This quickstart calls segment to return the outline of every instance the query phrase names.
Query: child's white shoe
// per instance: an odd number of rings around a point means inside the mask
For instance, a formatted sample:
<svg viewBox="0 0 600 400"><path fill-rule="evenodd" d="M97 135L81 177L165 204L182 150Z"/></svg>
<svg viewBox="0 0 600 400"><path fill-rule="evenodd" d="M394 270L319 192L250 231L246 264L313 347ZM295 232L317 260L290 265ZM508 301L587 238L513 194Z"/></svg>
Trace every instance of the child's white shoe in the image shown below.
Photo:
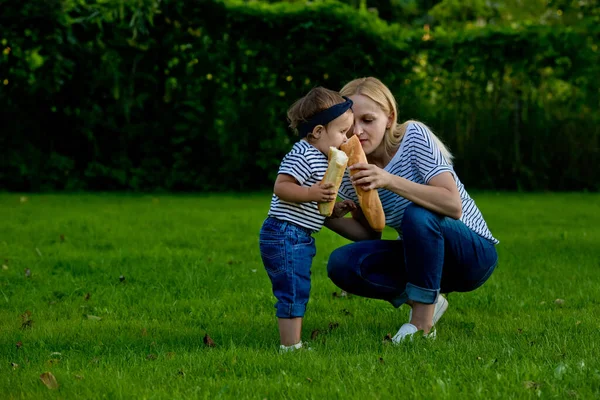
<svg viewBox="0 0 600 400"><path fill-rule="evenodd" d="M306 350L310 351L314 350L310 347L308 347L308 343L300 341L296 344L288 346L280 345L279 353L284 353L291 352L299 350Z"/></svg>

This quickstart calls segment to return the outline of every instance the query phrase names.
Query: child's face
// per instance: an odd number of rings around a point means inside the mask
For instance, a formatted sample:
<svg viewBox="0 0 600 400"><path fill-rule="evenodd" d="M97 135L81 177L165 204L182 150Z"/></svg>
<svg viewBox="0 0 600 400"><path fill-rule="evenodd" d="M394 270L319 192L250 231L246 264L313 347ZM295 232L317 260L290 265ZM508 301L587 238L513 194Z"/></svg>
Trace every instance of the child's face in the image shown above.
<svg viewBox="0 0 600 400"><path fill-rule="evenodd" d="M318 142L318 147L323 153L327 154L331 146L335 147L339 149L341 145L347 141L347 134L352 126L354 119L352 110L349 110L328 124L323 135L322 134Z"/></svg>

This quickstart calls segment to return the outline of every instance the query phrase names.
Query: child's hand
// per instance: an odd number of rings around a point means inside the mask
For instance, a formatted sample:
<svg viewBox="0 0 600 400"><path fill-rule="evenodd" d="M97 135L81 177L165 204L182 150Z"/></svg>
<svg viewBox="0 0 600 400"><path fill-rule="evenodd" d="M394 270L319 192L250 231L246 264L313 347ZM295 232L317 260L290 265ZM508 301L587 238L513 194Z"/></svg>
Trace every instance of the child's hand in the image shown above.
<svg viewBox="0 0 600 400"><path fill-rule="evenodd" d="M345 201L337 202L334 206L334 208L332 214L329 218L341 218L343 217L349 212L356 210L357 208L356 204L351 200L343 200Z"/></svg>
<svg viewBox="0 0 600 400"><path fill-rule="evenodd" d="M334 185L330 183L326 184L316 183L308 189L309 193L310 201L314 201L322 203L333 201L336 199L336 192L332 189Z"/></svg>

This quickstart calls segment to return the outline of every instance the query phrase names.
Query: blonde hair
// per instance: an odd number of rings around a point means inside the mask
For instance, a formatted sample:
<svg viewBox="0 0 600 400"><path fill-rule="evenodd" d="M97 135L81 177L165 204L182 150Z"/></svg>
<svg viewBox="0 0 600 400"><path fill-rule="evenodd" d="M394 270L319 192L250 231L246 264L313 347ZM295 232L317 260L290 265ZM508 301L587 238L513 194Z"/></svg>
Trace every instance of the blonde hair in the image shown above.
<svg viewBox="0 0 600 400"><path fill-rule="evenodd" d="M307 121L316 114L337 104L345 102L345 99L338 92L319 86L313 88L304 96L293 103L287 111L287 118L289 122L289 127L293 129L296 134L298 134L298 126ZM307 138L311 140L313 139L312 132L308 134Z"/></svg>
<svg viewBox="0 0 600 400"><path fill-rule="evenodd" d="M397 103L389 88L378 79L374 77L365 77L355 79L349 82L340 90L340 94L348 97L359 94L366 96L377 104L388 117L393 114L394 120L391 127L387 129L383 140L386 153L391 156L397 151L405 133L407 126L411 123L417 123L423 125L430 131L432 138L448 163L452 164L453 156L440 139L424 124L418 121L413 120L409 120L401 124L398 123Z"/></svg>

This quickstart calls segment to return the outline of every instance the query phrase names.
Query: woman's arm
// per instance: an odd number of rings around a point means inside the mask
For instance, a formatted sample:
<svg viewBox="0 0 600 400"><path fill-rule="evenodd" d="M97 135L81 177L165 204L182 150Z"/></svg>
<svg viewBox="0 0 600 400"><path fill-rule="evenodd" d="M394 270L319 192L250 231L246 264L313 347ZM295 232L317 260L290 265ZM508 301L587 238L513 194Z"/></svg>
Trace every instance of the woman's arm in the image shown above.
<svg viewBox="0 0 600 400"><path fill-rule="evenodd" d="M381 239L381 233L375 231L371 229L364 215L361 210L358 208L352 212L352 218L327 218L325 221L325 226L345 238L352 241L357 241L377 239Z"/></svg>
<svg viewBox="0 0 600 400"><path fill-rule="evenodd" d="M402 177L391 175L390 181L386 188L387 189L425 208L438 213L459 220L462 215L462 203L458 189L454 180L450 172L444 172L431 179L427 185L416 183Z"/></svg>
<svg viewBox="0 0 600 400"><path fill-rule="evenodd" d="M435 212L458 220L462 215L462 203L459 192L451 172L443 172L430 179L428 184L420 184L392 174L372 164L359 163L350 167L350 169L360 170L351 178L353 183L362 187L366 190L373 190L379 188L384 188L397 194L416 204Z"/></svg>

